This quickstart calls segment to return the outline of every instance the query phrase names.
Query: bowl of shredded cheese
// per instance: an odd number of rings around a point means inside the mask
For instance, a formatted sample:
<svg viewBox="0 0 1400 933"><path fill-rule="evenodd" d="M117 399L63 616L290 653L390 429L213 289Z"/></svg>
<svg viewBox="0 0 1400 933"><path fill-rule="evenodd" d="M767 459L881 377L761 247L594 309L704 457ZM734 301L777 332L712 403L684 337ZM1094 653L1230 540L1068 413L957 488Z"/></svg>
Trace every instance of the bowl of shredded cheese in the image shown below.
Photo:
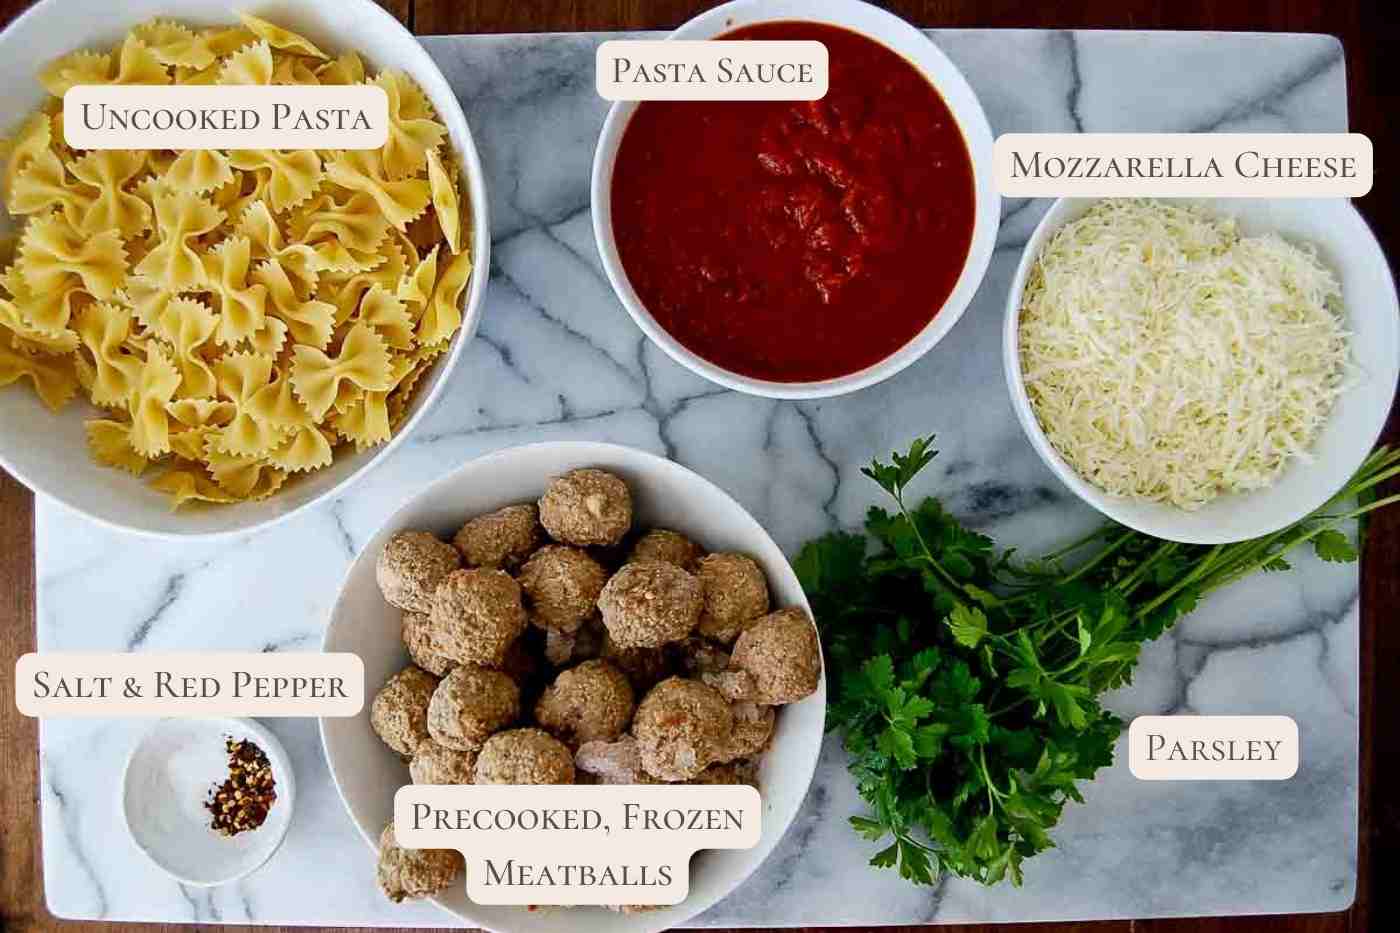
<svg viewBox="0 0 1400 933"><path fill-rule="evenodd" d="M1340 489L1374 445L1394 401L1400 352L1395 284L1381 248L1357 211L1346 200L1256 199L1221 202L1130 199L1062 199L1052 206L1027 244L1009 293L1004 333L1004 363L1014 409L1039 456L1080 498L1122 524L1167 540L1214 544L1267 535L1321 506Z"/></svg>

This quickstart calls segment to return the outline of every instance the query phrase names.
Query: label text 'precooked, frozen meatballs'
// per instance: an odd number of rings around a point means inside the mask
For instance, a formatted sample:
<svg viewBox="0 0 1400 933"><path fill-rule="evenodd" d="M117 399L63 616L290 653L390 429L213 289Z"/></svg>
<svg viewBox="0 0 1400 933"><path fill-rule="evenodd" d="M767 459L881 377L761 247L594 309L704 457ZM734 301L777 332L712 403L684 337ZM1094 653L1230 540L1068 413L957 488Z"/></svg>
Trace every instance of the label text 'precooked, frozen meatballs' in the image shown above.
<svg viewBox="0 0 1400 933"><path fill-rule="evenodd" d="M458 849L466 859L467 895L479 904L600 905L612 904L663 905L679 903L687 894L690 855L701 849L747 849L758 843L761 827L761 799L758 791L748 785L409 785L398 789L394 806L394 833L399 845L417 849Z"/></svg>

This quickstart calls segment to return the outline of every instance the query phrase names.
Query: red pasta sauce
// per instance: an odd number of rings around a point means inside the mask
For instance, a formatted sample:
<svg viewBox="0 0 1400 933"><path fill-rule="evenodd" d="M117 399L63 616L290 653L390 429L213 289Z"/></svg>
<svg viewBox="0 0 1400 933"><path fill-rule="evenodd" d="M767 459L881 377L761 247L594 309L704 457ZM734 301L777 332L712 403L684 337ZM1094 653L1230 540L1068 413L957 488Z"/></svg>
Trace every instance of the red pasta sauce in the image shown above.
<svg viewBox="0 0 1400 933"><path fill-rule="evenodd" d="M633 114L619 148L611 192L612 223L622 266L645 307L678 342L718 366L747 376L781 382L809 382L851 374L893 355L931 321L954 288L969 251L975 214L973 170L965 141L946 103L919 70L887 47L852 31L819 23L779 20L725 33L723 40L818 40L829 49L829 91L821 101L642 102Z"/></svg>

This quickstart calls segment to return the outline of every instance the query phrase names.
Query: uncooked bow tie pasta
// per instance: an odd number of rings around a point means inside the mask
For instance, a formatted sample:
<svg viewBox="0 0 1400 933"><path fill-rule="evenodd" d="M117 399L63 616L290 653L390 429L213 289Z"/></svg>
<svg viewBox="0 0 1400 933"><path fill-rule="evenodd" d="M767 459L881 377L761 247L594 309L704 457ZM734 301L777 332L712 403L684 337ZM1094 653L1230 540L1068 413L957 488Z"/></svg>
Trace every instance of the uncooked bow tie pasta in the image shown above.
<svg viewBox="0 0 1400 933"><path fill-rule="evenodd" d="M0 386L27 380L45 405L57 411L82 391L98 410L86 424L89 447L96 461L150 480L178 506L191 501L226 503L270 496L293 474L328 466L339 449L383 444L400 424L421 378L463 323L460 304L472 272L456 158L447 146L447 132L422 91L400 72L369 74L353 50L333 57L299 35L247 14L239 26L194 30L166 20L139 25L109 54L79 50L44 67L38 79L53 97L7 141L0 194L22 228L0 274ZM389 100L390 133L384 148L364 151L187 150L74 151L63 142L62 94L78 84L368 84L384 88Z"/></svg>

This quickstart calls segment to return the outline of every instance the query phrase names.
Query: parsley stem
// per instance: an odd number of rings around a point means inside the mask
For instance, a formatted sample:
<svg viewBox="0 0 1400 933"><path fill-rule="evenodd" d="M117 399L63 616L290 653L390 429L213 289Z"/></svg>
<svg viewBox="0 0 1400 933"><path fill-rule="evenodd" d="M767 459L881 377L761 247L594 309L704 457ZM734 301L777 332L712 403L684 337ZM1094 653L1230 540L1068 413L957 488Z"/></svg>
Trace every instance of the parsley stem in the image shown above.
<svg viewBox="0 0 1400 933"><path fill-rule="evenodd" d="M1172 554L1182 546L1177 542L1164 542L1157 550L1131 573L1114 587L1125 596L1131 595L1137 588L1147 575L1159 562Z"/></svg>
<svg viewBox="0 0 1400 933"><path fill-rule="evenodd" d="M1134 613L1134 620L1140 620L1177 595L1188 586L1211 570L1214 562L1225 549L1226 545L1215 545L1191 572Z"/></svg>
<svg viewBox="0 0 1400 933"><path fill-rule="evenodd" d="M1131 530L1126 530L1120 536L1059 582L1063 584L1072 582L1079 578L1137 537L1137 533Z"/></svg>

